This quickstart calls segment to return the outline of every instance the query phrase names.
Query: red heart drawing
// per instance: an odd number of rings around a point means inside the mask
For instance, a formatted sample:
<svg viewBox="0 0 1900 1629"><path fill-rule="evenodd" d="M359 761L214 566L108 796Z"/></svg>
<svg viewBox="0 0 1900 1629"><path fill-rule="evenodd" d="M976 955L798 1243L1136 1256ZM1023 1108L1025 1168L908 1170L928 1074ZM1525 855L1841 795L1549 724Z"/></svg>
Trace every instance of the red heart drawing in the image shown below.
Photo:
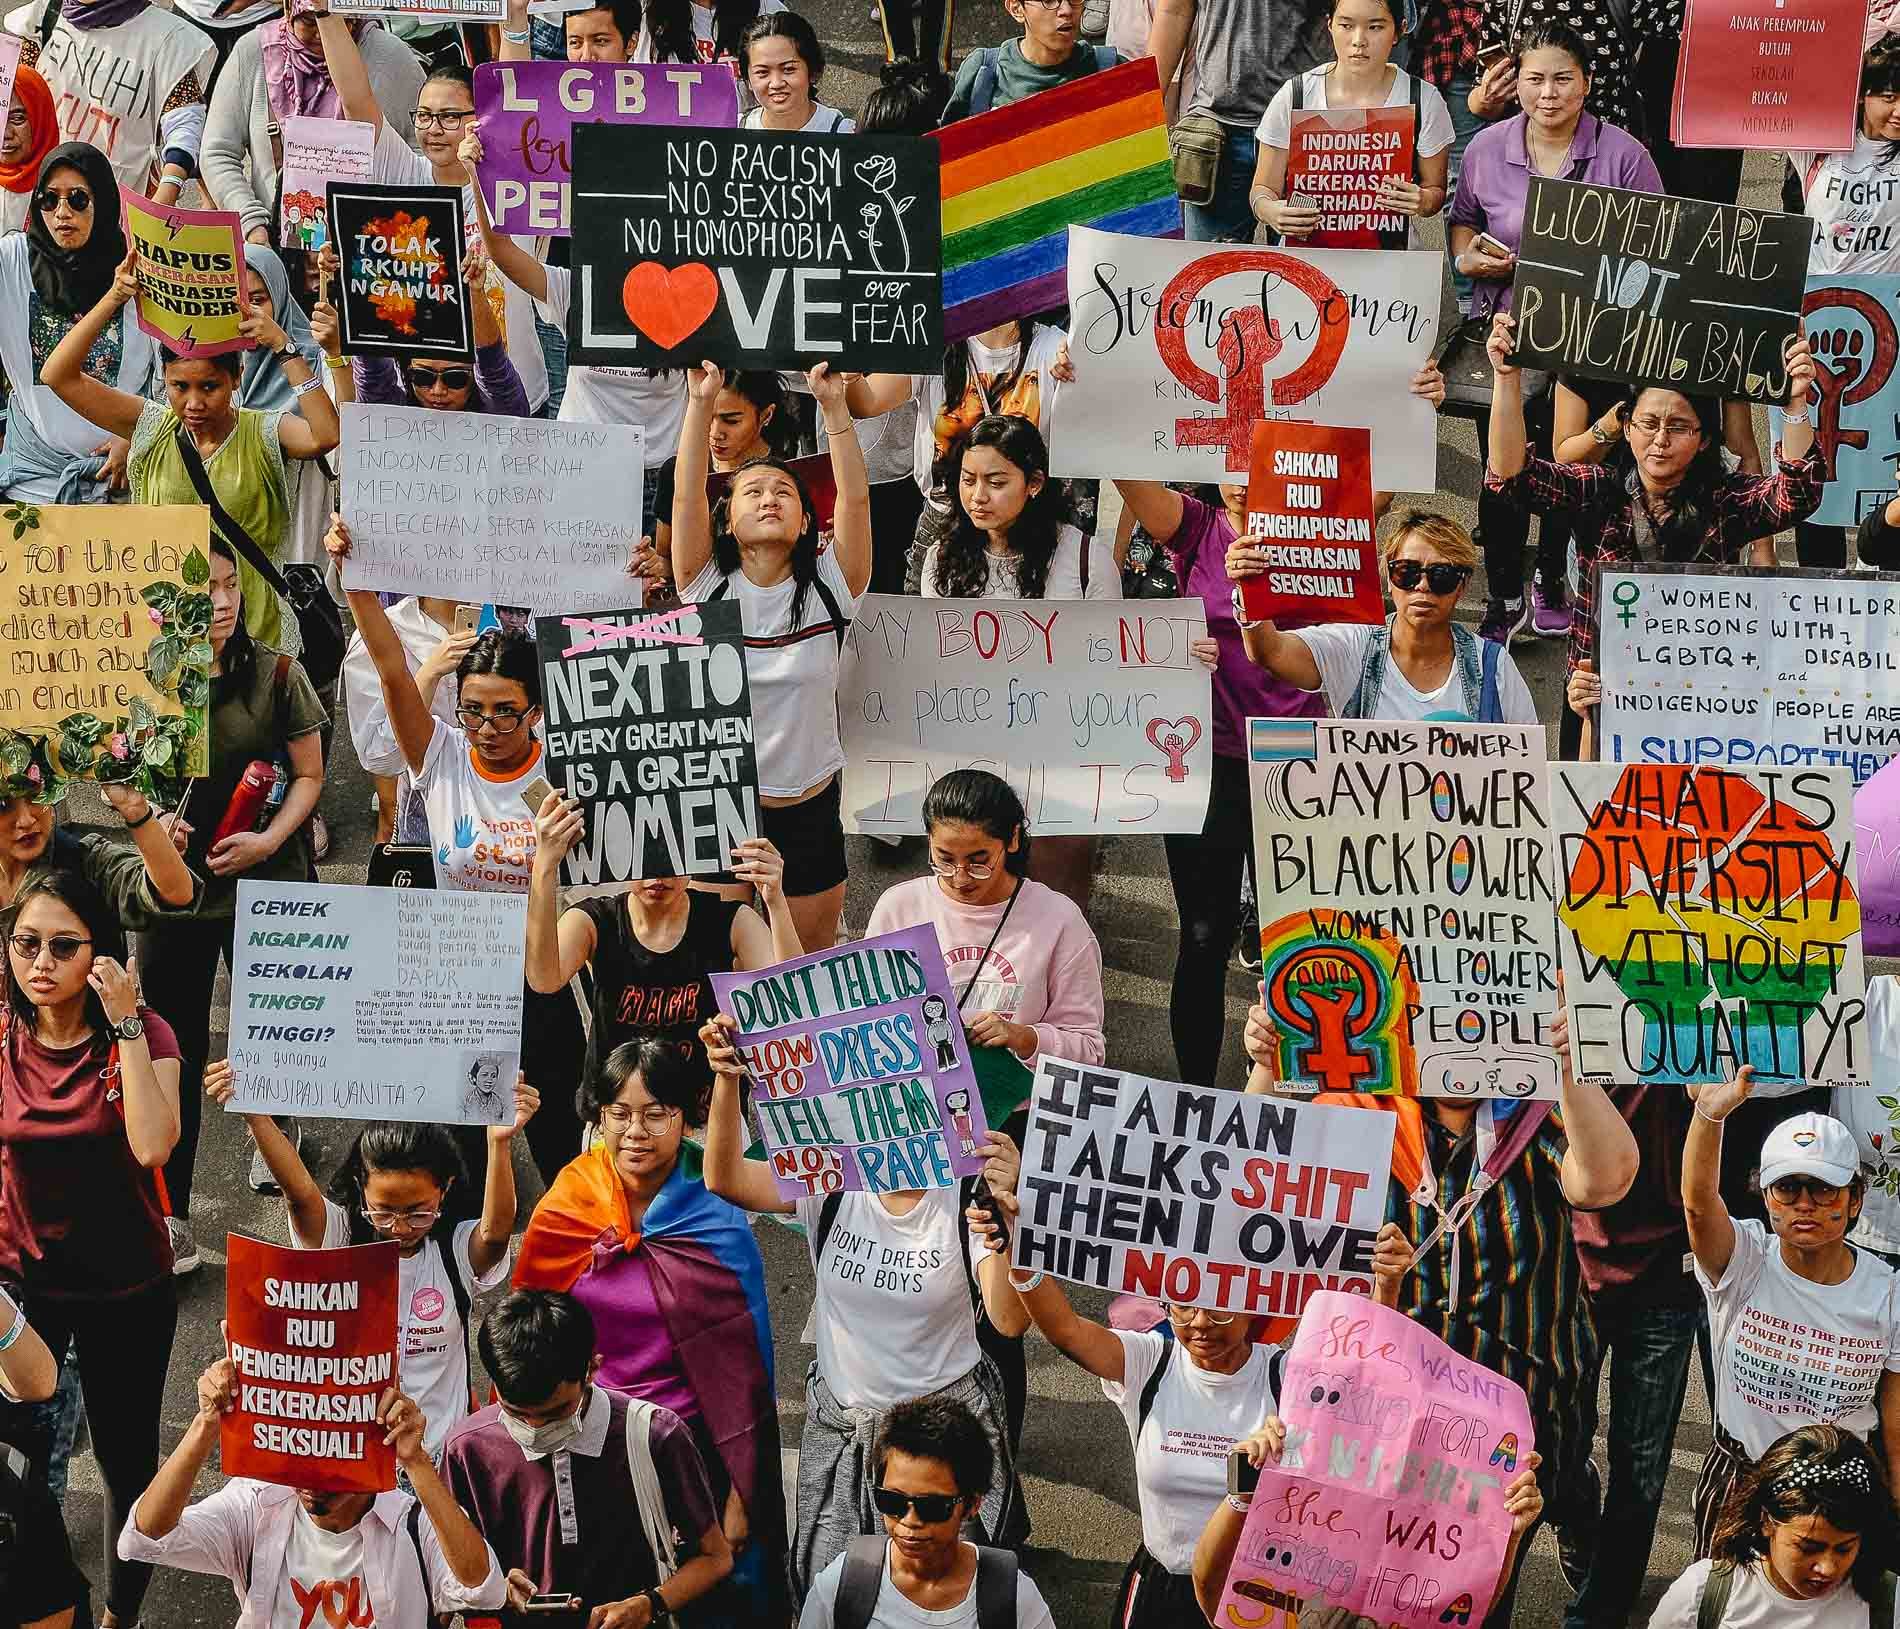
<svg viewBox="0 0 1900 1629"><path fill-rule="evenodd" d="M689 263L669 270L654 261L636 263L625 277L622 292L623 308L636 327L662 349L672 349L680 345L703 325L717 305L720 290L713 269L703 263Z"/></svg>

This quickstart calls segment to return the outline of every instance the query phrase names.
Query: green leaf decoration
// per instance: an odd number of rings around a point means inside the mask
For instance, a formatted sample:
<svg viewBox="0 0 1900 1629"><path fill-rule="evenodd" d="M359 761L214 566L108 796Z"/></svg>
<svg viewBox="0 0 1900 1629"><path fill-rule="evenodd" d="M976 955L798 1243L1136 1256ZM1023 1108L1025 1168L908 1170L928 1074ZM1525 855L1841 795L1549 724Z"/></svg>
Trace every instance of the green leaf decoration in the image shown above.
<svg viewBox="0 0 1900 1629"><path fill-rule="evenodd" d="M188 593L180 596L171 613L177 632L188 637L200 637L207 633L212 619L213 607L209 595L200 593ZM173 631L169 625L166 631Z"/></svg>
<svg viewBox="0 0 1900 1629"><path fill-rule="evenodd" d="M165 691L172 687L173 676L179 667L186 647L177 635L163 633L150 644L147 654L147 667L150 678L155 687Z"/></svg>
<svg viewBox="0 0 1900 1629"><path fill-rule="evenodd" d="M170 764L174 755L174 745L167 735L159 734L145 744L142 754L143 762L150 766L162 768Z"/></svg>
<svg viewBox="0 0 1900 1629"><path fill-rule="evenodd" d="M180 598L181 590L177 584L169 581L157 581L146 585L140 591L141 598L147 605L162 612L171 610Z"/></svg>
<svg viewBox="0 0 1900 1629"><path fill-rule="evenodd" d="M210 574L208 559L204 552L194 546L187 554L181 568L181 575L184 583L189 586L200 587L208 583Z"/></svg>
<svg viewBox="0 0 1900 1629"><path fill-rule="evenodd" d="M141 735L154 727L158 716L147 702L142 698L135 696L130 699L130 715L127 724L129 733Z"/></svg>
<svg viewBox="0 0 1900 1629"><path fill-rule="evenodd" d="M58 767L70 774L79 774L90 768L93 757L93 748L87 743L73 736L61 736L57 751Z"/></svg>

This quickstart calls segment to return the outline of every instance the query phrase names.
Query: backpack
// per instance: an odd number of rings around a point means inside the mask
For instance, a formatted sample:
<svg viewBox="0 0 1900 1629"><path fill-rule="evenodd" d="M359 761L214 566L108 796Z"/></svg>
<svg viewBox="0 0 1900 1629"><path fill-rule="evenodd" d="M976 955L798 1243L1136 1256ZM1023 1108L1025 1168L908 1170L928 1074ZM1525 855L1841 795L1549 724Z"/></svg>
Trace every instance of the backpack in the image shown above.
<svg viewBox="0 0 1900 1629"><path fill-rule="evenodd" d="M1171 1331L1163 1325L1163 1347L1154 1369L1145 1383L1138 1400L1136 1425L1134 1435L1138 1439L1152 1411L1162 1383L1169 1370L1178 1344ZM1270 1385L1277 1401L1281 1393L1288 1350L1277 1346L1269 1358Z"/></svg>
<svg viewBox="0 0 1900 1629"><path fill-rule="evenodd" d="M1000 47L985 47L978 54L978 67L972 88L967 116L973 117L991 110L997 86ZM1120 56L1111 45L1080 46L1093 53L1096 73L1115 67L1120 63Z"/></svg>
<svg viewBox="0 0 1900 1629"><path fill-rule="evenodd" d="M1502 721L1498 669L1503 647L1496 641L1480 639L1461 623L1452 623L1454 658L1467 713L1475 723L1497 723ZM1384 626L1374 629L1365 651L1359 684L1339 716L1352 719L1374 718L1383 683L1393 619L1389 616Z"/></svg>
<svg viewBox="0 0 1900 1629"><path fill-rule="evenodd" d="M844 615L835 594L820 576L814 575L810 584L817 594L829 620L827 625L833 633L841 653L844 647L850 622ZM794 643L808 636L817 625L808 625L782 635L768 636L746 636L742 641L746 649L773 649ZM705 603L714 603L726 597L731 589L731 576L726 576L706 598Z"/></svg>
<svg viewBox="0 0 1900 1629"><path fill-rule="evenodd" d="M855 1536L847 1549L831 1615L834 1629L869 1629L880 1589L888 1540L879 1534ZM1016 1600L1018 1567L1016 1555L1009 1551L979 1545L975 1589L978 1629L1018 1629Z"/></svg>
<svg viewBox="0 0 1900 1629"><path fill-rule="evenodd" d="M1711 1565L1698 1606L1697 1629L1719 1629L1733 1588L1735 1568L1730 1562L1716 1562ZM1869 1629L1893 1629L1896 1586L1900 1581L1893 1572L1883 1572L1875 1601L1869 1603Z"/></svg>

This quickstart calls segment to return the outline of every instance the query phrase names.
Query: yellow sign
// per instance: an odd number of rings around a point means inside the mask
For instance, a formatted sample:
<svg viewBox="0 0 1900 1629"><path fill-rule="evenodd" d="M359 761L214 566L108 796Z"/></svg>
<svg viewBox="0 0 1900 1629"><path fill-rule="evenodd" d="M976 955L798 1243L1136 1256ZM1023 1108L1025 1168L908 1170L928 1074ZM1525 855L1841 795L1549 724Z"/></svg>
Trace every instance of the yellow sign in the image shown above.
<svg viewBox="0 0 1900 1629"><path fill-rule="evenodd" d="M238 332L245 311L240 284L244 263L237 215L231 213L187 210L158 204L121 187L125 234L138 255L137 322L148 335L182 356L201 357L250 348L252 342Z"/></svg>

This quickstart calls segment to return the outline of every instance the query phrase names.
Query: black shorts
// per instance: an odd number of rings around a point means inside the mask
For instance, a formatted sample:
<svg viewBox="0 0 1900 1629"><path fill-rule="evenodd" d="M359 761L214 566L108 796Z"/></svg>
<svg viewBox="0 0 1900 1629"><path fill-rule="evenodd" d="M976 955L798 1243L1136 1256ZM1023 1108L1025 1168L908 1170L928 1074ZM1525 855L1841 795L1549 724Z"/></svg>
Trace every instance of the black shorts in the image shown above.
<svg viewBox="0 0 1900 1629"><path fill-rule="evenodd" d="M841 819L841 773L835 774L827 787L799 804L760 808L761 833L775 845L784 861L783 889L788 898L820 894L847 880L848 871Z"/></svg>

